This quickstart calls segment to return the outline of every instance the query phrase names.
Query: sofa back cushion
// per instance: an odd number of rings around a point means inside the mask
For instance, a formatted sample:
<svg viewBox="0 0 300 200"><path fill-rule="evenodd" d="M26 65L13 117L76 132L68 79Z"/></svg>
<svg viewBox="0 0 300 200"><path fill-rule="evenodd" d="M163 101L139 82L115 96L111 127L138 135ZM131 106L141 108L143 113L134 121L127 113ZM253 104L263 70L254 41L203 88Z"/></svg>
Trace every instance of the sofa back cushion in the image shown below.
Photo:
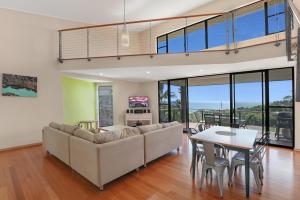
<svg viewBox="0 0 300 200"><path fill-rule="evenodd" d="M80 129L78 129L74 131L74 135L78 137L88 141L90 142L94 142L94 135L96 134L94 134L89 131L88 130L79 128Z"/></svg>
<svg viewBox="0 0 300 200"><path fill-rule="evenodd" d="M127 128L123 128L121 132L120 139L128 138L129 137L139 135L141 134L141 130L139 128L131 127L125 127Z"/></svg>
<svg viewBox="0 0 300 200"><path fill-rule="evenodd" d="M78 129L80 128L77 126L65 124L63 124L60 126L60 130L70 134L74 135L74 132Z"/></svg>
<svg viewBox="0 0 300 200"><path fill-rule="evenodd" d="M101 144L114 141L120 139L120 136L111 131L106 131L104 132L99 132L101 133L94 134L94 143L99 144Z"/></svg>
<svg viewBox="0 0 300 200"><path fill-rule="evenodd" d="M176 121L172 122L166 123L161 124L163 125L163 128L165 128L173 126L179 125L180 123Z"/></svg>
<svg viewBox="0 0 300 200"><path fill-rule="evenodd" d="M142 134L153 131L159 129L159 126L156 124L150 124L152 125L148 125L140 126L138 127L141 133Z"/></svg>
<svg viewBox="0 0 300 200"><path fill-rule="evenodd" d="M50 124L49 122L49 127L59 130L61 129L61 124L55 122L51 122Z"/></svg>

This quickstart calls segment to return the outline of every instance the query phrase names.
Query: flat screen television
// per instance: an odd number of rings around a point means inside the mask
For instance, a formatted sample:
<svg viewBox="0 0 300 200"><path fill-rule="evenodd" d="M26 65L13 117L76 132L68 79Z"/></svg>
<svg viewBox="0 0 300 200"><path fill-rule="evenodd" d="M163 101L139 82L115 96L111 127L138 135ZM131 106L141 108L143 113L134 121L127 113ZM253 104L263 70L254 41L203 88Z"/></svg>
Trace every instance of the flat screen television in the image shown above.
<svg viewBox="0 0 300 200"><path fill-rule="evenodd" d="M143 107L149 107L149 100L148 96L130 96L129 99L129 106L130 108Z"/></svg>

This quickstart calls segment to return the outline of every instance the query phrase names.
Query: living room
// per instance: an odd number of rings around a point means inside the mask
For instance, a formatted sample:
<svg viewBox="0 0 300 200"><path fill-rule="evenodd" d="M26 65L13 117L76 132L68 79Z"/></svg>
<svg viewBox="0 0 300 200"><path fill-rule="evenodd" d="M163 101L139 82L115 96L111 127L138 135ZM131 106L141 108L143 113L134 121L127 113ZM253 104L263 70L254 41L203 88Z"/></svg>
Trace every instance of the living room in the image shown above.
<svg viewBox="0 0 300 200"><path fill-rule="evenodd" d="M2 23L1 39L0 106L1 133L0 138L0 199L188 199L207 198L242 199L248 197L255 199L295 199L300 186L298 172L300 168L297 163L300 156L298 85L299 52L297 44L299 37L299 1L262 1L236 0L226 1L207 0L179 2L139 1L134 0L105 2L93 1L88 4L83 1L73 2L69 0L39 2L35 0L20 2L15 0L0 2L0 19ZM217 159L226 154L230 169L224 172L224 180L219 177L219 172L212 167L206 170L206 181L202 185L200 176L209 159L205 153L207 136L215 135L213 144L223 146L214 148ZM230 138L236 138L243 133L248 134L247 142L257 145L257 151L264 151L256 172L251 167L251 153L241 147L244 141L236 141L236 145L225 143ZM236 150L244 153L244 161L236 170L232 168ZM294 19L289 21L288 12ZM75 190L62 189L71 187Z"/></svg>

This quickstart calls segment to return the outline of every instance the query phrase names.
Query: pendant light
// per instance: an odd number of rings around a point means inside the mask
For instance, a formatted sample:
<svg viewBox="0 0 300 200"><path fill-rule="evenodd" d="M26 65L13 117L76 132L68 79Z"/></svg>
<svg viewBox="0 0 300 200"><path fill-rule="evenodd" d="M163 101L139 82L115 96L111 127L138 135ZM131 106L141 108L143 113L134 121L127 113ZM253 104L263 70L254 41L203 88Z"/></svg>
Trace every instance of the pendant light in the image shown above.
<svg viewBox="0 0 300 200"><path fill-rule="evenodd" d="M124 23L122 28L121 37L121 45L124 47L129 47L130 43L130 39L129 34L126 23L126 17L125 13L126 15L125 4L126 4L125 0L124 0L123 5L124 11L123 15L124 13L123 17Z"/></svg>

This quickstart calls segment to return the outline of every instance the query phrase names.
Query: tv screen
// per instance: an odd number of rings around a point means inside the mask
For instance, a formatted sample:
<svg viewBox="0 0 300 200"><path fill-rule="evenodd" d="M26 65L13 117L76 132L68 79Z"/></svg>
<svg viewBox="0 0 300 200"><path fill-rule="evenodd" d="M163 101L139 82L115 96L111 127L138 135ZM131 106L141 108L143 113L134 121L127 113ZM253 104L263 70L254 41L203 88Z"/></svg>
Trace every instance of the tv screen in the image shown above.
<svg viewBox="0 0 300 200"><path fill-rule="evenodd" d="M129 98L129 106L130 108L139 107L148 107L149 105L149 98L146 96L132 96L130 97Z"/></svg>

